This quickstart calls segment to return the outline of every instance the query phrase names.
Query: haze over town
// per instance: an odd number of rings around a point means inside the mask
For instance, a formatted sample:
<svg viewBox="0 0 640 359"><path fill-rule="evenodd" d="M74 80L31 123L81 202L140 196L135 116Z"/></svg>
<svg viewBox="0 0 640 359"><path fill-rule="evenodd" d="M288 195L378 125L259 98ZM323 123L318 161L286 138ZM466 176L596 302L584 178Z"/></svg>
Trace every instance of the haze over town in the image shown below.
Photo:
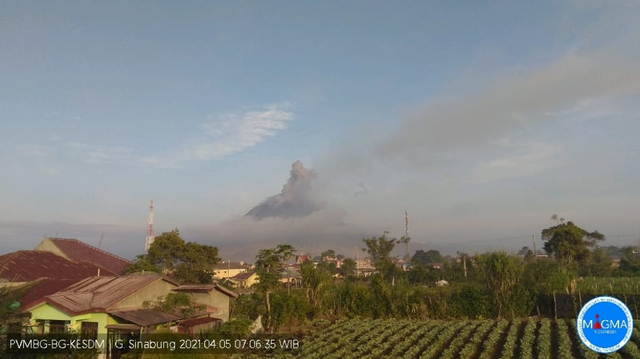
<svg viewBox="0 0 640 359"><path fill-rule="evenodd" d="M33 248L46 236L76 238L104 249L130 259L144 251L149 199L155 200L155 234L178 227L184 239L219 246L222 258L252 260L257 249L288 242L301 251L317 254L331 248L350 256L363 239L389 231L394 238L404 235L404 210L409 212L412 249L434 248L449 253L499 249L518 250L550 224L554 212L590 231L597 230L608 237L606 245L637 245L640 237L640 36L640 2L553 1L525 4L472 2L448 8L426 3L343 2L245 3L111 3L62 5L59 1L0 4L0 217L0 253Z"/></svg>

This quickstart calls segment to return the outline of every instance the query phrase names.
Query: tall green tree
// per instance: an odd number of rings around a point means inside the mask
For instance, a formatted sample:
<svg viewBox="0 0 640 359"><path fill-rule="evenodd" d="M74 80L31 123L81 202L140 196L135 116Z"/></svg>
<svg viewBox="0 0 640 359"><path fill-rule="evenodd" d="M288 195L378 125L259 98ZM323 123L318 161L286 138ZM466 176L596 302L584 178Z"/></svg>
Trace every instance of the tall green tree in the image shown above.
<svg viewBox="0 0 640 359"><path fill-rule="evenodd" d="M407 236L403 236L397 241L400 243L404 244L405 246L406 252L404 257L403 258L404 260L409 261L410 261L412 257L411 256L409 252L409 244L411 240L411 238Z"/></svg>
<svg viewBox="0 0 640 359"><path fill-rule="evenodd" d="M321 253L321 261L323 261L335 259L336 255L335 251L331 249L328 250Z"/></svg>
<svg viewBox="0 0 640 359"><path fill-rule="evenodd" d="M559 219L557 225L551 227L543 230L541 237L545 243L544 248L547 253L552 254L560 263L564 267L573 267L578 263L587 260L591 254L591 249L596 247L597 243L606 240L605 236L597 231L589 232L577 226L571 221L565 223L563 219Z"/></svg>
<svg viewBox="0 0 640 359"><path fill-rule="evenodd" d="M256 285L256 289L260 292L264 294L265 303L267 311L266 328L273 330L271 319L271 306L270 295L280 286L280 271L284 262L293 257L295 250L291 245L278 245L276 248L260 250L256 257L256 271L260 280Z"/></svg>
<svg viewBox="0 0 640 359"><path fill-rule="evenodd" d="M390 280L395 268L395 265L392 260L390 254L393 251L394 247L398 240L394 238L387 238L388 233L386 230L383 235L379 237L375 237L362 239L366 246L367 247L362 250L367 252L371 258L374 266L384 279Z"/></svg>
<svg viewBox="0 0 640 359"><path fill-rule="evenodd" d="M319 293L323 285L324 285L330 282L332 273L327 270L327 269L320 266L315 267L313 262L307 259L301 266L302 281L309 301L311 305L314 309L318 309L319 303Z"/></svg>
<svg viewBox="0 0 640 359"><path fill-rule="evenodd" d="M443 258L440 252L436 250L430 250L426 251L422 250L417 250L412 258L412 264L424 264L441 263L443 262Z"/></svg>
<svg viewBox="0 0 640 359"><path fill-rule="evenodd" d="M129 274L146 272L155 273L162 273L162 268L155 265L149 260L148 255L138 255L134 261L132 265L127 268L124 273L125 275Z"/></svg>
<svg viewBox="0 0 640 359"><path fill-rule="evenodd" d="M144 265L150 264L160 269L165 273L173 273L176 279L184 284L203 284L212 282L212 272L215 265L220 262L217 247L191 242L185 242L180 235L177 228L172 231L163 233L156 237L149 249L148 254L143 258ZM134 266L143 266L141 264L134 263Z"/></svg>
<svg viewBox="0 0 640 359"><path fill-rule="evenodd" d="M486 288L492 296L497 310L497 316L499 320L504 315L510 315L515 318L515 307L519 298L515 295L519 293L516 290L520 280L523 269L522 261L519 258L510 256L505 252L491 252L476 256L476 262L482 279Z"/></svg>
<svg viewBox="0 0 640 359"><path fill-rule="evenodd" d="M345 258L342 263L339 269L340 274L345 277L353 275L356 271L357 267L357 265L356 261L351 258Z"/></svg>

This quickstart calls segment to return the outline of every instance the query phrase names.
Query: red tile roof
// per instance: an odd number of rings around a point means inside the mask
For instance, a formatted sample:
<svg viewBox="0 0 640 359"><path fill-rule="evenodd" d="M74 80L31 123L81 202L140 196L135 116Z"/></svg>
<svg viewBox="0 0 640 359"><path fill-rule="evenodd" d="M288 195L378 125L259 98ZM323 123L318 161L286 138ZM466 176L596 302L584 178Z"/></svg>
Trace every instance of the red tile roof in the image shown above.
<svg viewBox="0 0 640 359"><path fill-rule="evenodd" d="M19 301L23 309L31 306L31 304L42 300L46 296L56 293L78 282L78 280L58 279L43 278L26 286L25 291Z"/></svg>
<svg viewBox="0 0 640 359"><path fill-rule="evenodd" d="M132 264L132 262L120 257L90 245L76 239L54 238L49 239L67 256L74 261L83 262L89 262L99 266L117 274L123 274L126 268Z"/></svg>
<svg viewBox="0 0 640 359"><path fill-rule="evenodd" d="M70 261L51 252L30 250L21 250L0 256L0 278L4 278L13 282L27 282L36 280L42 278L65 279L69 280L73 279L78 280L97 275L99 268L90 263L78 263ZM114 276L115 273L101 268L100 273L101 276Z"/></svg>

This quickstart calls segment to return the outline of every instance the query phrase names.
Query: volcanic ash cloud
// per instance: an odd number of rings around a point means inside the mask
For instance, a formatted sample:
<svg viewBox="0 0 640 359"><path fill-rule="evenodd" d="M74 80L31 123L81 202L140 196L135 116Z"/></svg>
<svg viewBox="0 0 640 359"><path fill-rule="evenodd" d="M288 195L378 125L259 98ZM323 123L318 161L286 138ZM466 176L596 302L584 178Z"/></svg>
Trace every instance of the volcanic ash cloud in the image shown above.
<svg viewBox="0 0 640 359"><path fill-rule="evenodd" d="M312 190L312 182L317 176L316 172L310 169L306 169L301 161L297 161L292 164L290 177L280 193L268 198L248 212L244 217L249 217L259 220L266 218L282 218L305 217L322 208L322 204L314 198Z"/></svg>

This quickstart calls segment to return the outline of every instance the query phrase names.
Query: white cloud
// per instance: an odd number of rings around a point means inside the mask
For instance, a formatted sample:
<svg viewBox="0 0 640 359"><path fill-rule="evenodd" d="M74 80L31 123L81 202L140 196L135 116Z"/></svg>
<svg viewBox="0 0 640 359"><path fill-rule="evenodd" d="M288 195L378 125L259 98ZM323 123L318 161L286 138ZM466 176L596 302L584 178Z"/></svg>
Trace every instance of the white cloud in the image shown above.
<svg viewBox="0 0 640 359"><path fill-rule="evenodd" d="M227 114L204 124L202 127L207 136L203 138L193 141L181 151L179 157L190 159L209 160L239 152L247 148L253 147L262 142L269 137L275 136L277 132L285 129L288 122L294 118L293 113L282 109L274 105L258 111L250 111L240 114L235 113Z"/></svg>
<svg viewBox="0 0 640 359"><path fill-rule="evenodd" d="M152 166L158 168L179 168L185 161L202 160L212 160L237 153L257 145L274 136L280 131L286 129L287 125L294 117L293 112L287 111L288 103L283 103L241 113L230 113L214 118L201 125L202 136L188 140L186 144L169 150L165 153L157 153L145 154L134 148L123 146L114 146L76 142L69 142L58 147L53 144L48 146L34 145L24 147L24 153L34 157L51 157L55 152L85 163L96 164L112 163L119 164ZM58 142L60 138L55 138L51 142Z"/></svg>

